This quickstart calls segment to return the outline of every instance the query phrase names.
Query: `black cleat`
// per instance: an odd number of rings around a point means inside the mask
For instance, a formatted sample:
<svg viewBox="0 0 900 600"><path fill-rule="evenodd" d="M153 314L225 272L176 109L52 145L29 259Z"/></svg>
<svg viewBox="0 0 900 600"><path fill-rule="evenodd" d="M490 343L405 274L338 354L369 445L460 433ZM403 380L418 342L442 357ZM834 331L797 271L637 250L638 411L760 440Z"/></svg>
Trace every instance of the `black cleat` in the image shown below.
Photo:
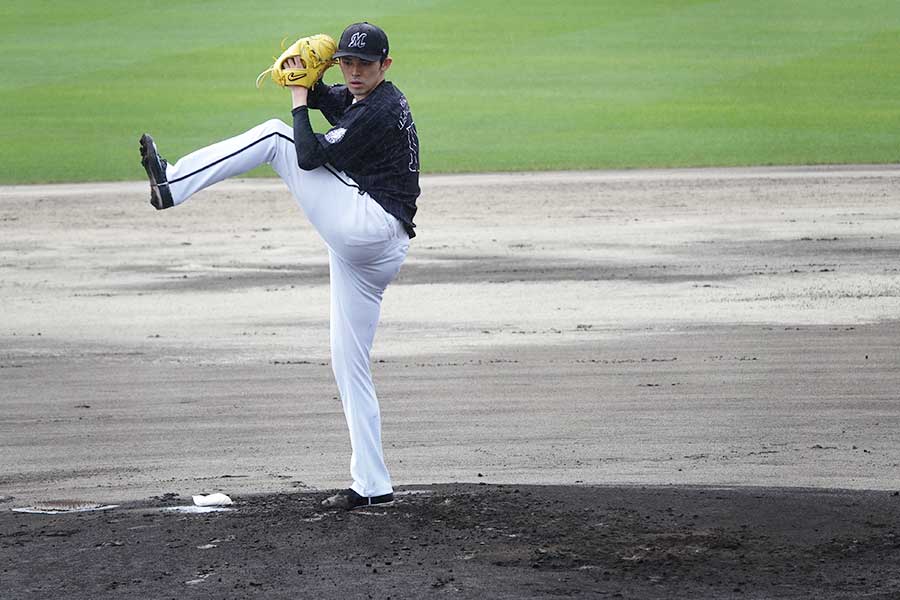
<svg viewBox="0 0 900 600"><path fill-rule="evenodd" d="M160 210L174 206L166 175L166 168L167 162L159 156L154 141L150 135L144 133L140 140L141 163L149 178L151 189L151 198L150 202L156 209Z"/></svg>
<svg viewBox="0 0 900 600"><path fill-rule="evenodd" d="M385 494L380 496L366 497L361 496L353 490L348 488L322 501L321 505L327 509L333 509L352 510L360 507L378 505L386 505L394 502L394 497L392 493Z"/></svg>

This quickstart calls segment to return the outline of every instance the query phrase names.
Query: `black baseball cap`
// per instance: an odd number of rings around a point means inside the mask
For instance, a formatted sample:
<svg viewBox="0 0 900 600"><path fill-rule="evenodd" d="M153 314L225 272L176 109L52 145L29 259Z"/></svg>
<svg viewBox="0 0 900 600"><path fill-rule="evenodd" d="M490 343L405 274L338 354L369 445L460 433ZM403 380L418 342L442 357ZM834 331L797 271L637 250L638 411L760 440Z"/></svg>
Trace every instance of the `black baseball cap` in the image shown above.
<svg viewBox="0 0 900 600"><path fill-rule="evenodd" d="M338 51L333 55L335 59L345 56L352 56L368 61L380 61L387 58L389 49L387 34L380 28L367 22L353 24L347 27L342 34L338 46Z"/></svg>

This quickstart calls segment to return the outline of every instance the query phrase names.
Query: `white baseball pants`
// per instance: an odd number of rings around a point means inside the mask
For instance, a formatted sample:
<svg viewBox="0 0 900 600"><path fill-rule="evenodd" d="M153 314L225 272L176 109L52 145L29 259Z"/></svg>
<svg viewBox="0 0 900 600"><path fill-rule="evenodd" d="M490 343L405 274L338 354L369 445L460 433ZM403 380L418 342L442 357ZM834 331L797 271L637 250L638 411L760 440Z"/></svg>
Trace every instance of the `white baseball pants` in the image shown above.
<svg viewBox="0 0 900 600"><path fill-rule="evenodd" d="M244 173L265 163L270 164L282 179L328 248L330 272L330 333L332 365L350 434L352 450L350 467L354 492L367 497L392 493L392 487L383 456L380 411L370 371L370 353L379 319L383 291L397 274L408 252L409 238L400 221L386 212L368 194L360 193L351 179L341 172L331 172L324 167L305 172L298 167L292 127L274 118L238 136L193 152L167 167L166 173L174 203L179 205L193 194L219 181Z"/></svg>

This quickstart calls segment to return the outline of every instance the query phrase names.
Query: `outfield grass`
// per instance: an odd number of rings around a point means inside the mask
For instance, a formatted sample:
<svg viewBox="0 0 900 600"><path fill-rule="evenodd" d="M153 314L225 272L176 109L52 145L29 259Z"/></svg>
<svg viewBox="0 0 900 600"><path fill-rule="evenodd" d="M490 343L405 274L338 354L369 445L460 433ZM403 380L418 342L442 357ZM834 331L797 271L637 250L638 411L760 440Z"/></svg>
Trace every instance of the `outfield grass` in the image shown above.
<svg viewBox="0 0 900 600"><path fill-rule="evenodd" d="M272 85L257 91L252 82L276 52L281 38L325 31L336 37L347 23L364 18L382 25L390 35L395 63L389 78L408 94L419 129L424 172L776 164L879 163L900 162L900 4L895 0L752 0L490 1L387 0L330 4L320 7L276 0L257 6L232 0L130 2L6 0L0 9L0 137L0 183L141 179L136 140L144 130L154 133L164 155L171 158L275 116L290 120L288 94ZM336 82L341 74L334 68L325 79Z"/></svg>

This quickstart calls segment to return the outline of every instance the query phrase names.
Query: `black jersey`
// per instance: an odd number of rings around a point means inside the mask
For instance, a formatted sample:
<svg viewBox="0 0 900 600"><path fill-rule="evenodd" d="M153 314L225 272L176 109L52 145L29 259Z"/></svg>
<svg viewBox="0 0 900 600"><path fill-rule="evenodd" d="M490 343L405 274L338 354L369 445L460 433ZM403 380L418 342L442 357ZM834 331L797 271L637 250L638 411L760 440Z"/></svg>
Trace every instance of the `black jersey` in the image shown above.
<svg viewBox="0 0 900 600"><path fill-rule="evenodd" d="M299 166L306 171L325 165L330 165L350 176L356 183L362 192L366 192L388 212L400 220L411 237L415 236L413 218L417 210L416 201L420 193L419 182L419 151L416 127L406 98L392 83L384 81L362 100L356 103L345 85L327 85L320 82L308 95L308 107L319 109L333 127L323 135L312 132L306 107L299 107L293 111L295 139Z"/></svg>

